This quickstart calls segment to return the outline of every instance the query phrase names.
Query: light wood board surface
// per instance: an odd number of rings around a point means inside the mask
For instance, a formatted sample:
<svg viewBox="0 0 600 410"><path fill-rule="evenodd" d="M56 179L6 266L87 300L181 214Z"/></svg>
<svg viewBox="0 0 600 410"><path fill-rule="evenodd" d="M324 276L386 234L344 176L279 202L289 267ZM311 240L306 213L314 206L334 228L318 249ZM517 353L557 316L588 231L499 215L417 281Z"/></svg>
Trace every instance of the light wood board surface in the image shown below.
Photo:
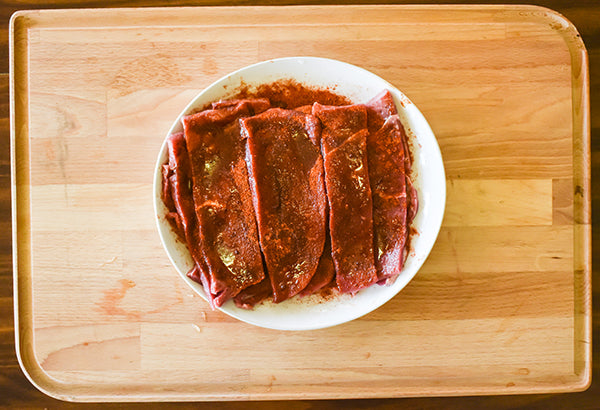
<svg viewBox="0 0 600 410"><path fill-rule="evenodd" d="M33 382L53 396L75 400L188 400L377 397L574 391L586 388L590 379L590 293L589 132L587 56L575 29L558 15L545 9L521 6L507 7L314 6L310 7L192 8L23 12L12 19L12 134L14 262L20 360ZM152 209L152 173L157 152L172 121L193 96L220 76L249 64L271 58L297 55L326 56L359 65L387 79L411 98L427 118L440 144L447 174L448 198L446 216L438 241L425 265L406 289L380 309L354 322L328 329L305 332L281 332L248 326L211 309L178 278L159 242Z"/></svg>

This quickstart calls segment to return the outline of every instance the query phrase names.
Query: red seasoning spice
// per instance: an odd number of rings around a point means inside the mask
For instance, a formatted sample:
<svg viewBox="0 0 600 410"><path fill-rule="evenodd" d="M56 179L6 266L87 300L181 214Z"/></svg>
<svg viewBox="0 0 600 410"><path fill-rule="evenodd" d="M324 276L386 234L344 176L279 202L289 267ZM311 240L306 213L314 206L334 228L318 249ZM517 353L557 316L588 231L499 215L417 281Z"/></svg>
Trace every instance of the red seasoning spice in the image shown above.
<svg viewBox="0 0 600 410"><path fill-rule="evenodd" d="M265 84L252 88L245 85L231 98L265 98L269 100L272 107L276 107L288 109L295 109L302 106L312 106L316 102L325 105L331 105L335 106L353 104L348 98L335 93L334 89L307 87L293 80L280 80L269 84ZM306 113L311 113L309 109Z"/></svg>

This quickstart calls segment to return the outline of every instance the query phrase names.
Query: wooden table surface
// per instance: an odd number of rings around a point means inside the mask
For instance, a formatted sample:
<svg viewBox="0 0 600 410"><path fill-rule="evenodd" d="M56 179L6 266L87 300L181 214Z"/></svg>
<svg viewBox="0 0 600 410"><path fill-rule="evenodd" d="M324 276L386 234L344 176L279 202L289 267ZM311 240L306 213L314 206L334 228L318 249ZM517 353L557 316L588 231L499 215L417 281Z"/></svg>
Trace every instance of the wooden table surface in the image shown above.
<svg viewBox="0 0 600 410"><path fill-rule="evenodd" d="M8 21L11 14L18 9L35 8L99 7L104 6L120 7L127 6L164 6L167 2L153 1L138 1L134 2L116 1L96 2L83 0L43 3L39 0L9 2L5 1L0 5L3 31L0 62L0 93L2 97L0 116L0 140L2 144L0 150L0 221L4 228L0 233L0 406L37 408L46 407L78 407L83 405L61 402L46 396L30 384L19 369L14 349L14 323L13 318L10 207L10 186L8 82ZM195 408L204 406L212 408L279 408L284 405L290 408L338 408L342 407L369 408L466 408L474 407L497 408L597 408L600 401L599 363L598 355L594 354L593 378L592 385L586 392L570 394L481 397L369 400L273 402L193 404ZM600 99L598 83L600 76L600 4L592 0L571 2L554 0L534 2L560 12L573 22L580 32L587 47L590 59L591 115L592 139L592 188L596 182L598 169L597 161L598 148L593 139L600 131L600 110L595 106ZM598 336L598 323L600 309L594 297L594 336ZM232 4L222 1L168 3L172 5ZM237 0L233 4L245 5L256 4L276 4L274 1L253 2ZM596 208L599 199L592 190L592 209ZM166 404L139 404L139 406L162 407ZM595 240L598 220L594 219L593 235ZM191 404L172 404L173 407L191 407ZM597 280L597 272L593 271L593 278ZM303 4L318 3L310 0ZM596 296L598 286L593 289ZM128 408L138 406L126 404ZM508 0L501 3L513 3Z"/></svg>

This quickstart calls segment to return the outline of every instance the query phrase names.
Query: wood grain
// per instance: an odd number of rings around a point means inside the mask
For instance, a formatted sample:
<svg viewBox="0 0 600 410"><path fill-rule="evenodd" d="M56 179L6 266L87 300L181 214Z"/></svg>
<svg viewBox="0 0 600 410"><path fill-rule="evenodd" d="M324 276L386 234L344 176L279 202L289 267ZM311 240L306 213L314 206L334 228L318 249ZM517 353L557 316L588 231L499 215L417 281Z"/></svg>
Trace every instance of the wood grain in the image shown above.
<svg viewBox="0 0 600 410"><path fill-rule="evenodd" d="M245 369L268 368L275 379L279 369L332 369L340 365L356 343L372 335L371 351L389 354L374 366L392 367L421 364L431 374L412 389L397 379L375 390L357 373L342 384L284 384L276 391L251 377L243 384L212 383L213 391L182 385L179 378L161 380L178 399L326 397L487 393L502 391L497 383L501 370L490 374L487 385L478 377L465 384L465 372L460 384L440 383L436 372L451 357L469 366L535 362L547 357L546 371L510 390L525 392L578 389L586 385L588 378L586 276L574 275L574 271L590 272L585 255L585 231L574 224L552 227L552 179L535 182L522 179L540 169L551 178L572 178L574 184L585 186L586 167L576 174L574 164L587 161L583 153L571 150L583 124L569 108L582 82L572 75L577 43L554 27L561 19L526 8L454 8L439 12L426 8L302 8L302 19L288 20L292 9L253 8L241 13L231 8L211 9L209 20L200 9L137 10L82 12L39 12L23 14L14 20L15 146L16 231L21 357L28 372L41 388L60 397L84 400L152 397L153 373L153 360L175 369ZM304 54L306 45L324 46L318 39L326 36L328 55L357 63L356 51L368 47L378 63L365 68L388 72L391 82L424 87L430 74L440 71L443 84L453 78L477 78L475 82L462 81L462 88L515 86L498 96L497 89L478 94L478 104L469 105L471 90L463 102L460 90L454 89L455 106L467 107L480 122L475 129L441 128L440 144L448 170L453 201L439 241L422 273L459 272L464 278L482 271L502 272L509 281L513 272L571 271L572 281L563 289L574 303L566 317L540 315L519 322L515 315L490 322L493 336L507 333L509 323L517 323L517 330L495 345L489 340L477 354L487 319L447 319L444 325L434 318L418 322L421 329L406 340L408 321L376 321L389 331L373 333L368 319L309 336L310 344L289 333L275 333L225 321L212 322L207 332L192 322L202 335L198 342L177 330L191 325L156 321L145 327L146 321L183 303L183 297L174 300L165 294L173 279L158 270L167 260L160 252L149 253L156 240L147 237L154 220L149 198L151 184L129 182L129 169L137 165L150 176L153 164L143 152L156 152L171 118L158 99L144 99L145 90L201 87L240 64L248 64L278 48L267 39L269 31L285 28L290 54ZM92 355L119 349L139 351L142 372L133 377L139 387L116 386L106 372L93 383L63 381L60 371L96 369ZM141 327L139 335L88 341L100 349L81 348L71 306L76 306L76 315L98 325L115 320ZM114 181L100 184L92 175L77 185L70 180L90 163L103 165ZM137 145L128 137L116 146L126 158L76 143L91 138L107 147L117 135L138 133ZM58 92L68 104L41 102L42 116L29 101L29 92L48 97ZM219 340L226 333L230 339L237 331L245 351L231 342L231 361L225 361ZM529 325L531 338L551 338L556 342L542 350L526 338L522 344L513 344ZM475 158L482 164L466 162L480 180L463 180L453 167ZM533 58L517 59L521 49L545 52L544 43L553 51L533 65ZM528 79L541 66L540 77L554 76L542 94ZM163 353L161 338L181 340L172 362ZM81 241L67 241L59 248L46 235L59 233L73 240L72 232L81 232ZM403 357L393 347L397 339L412 352L419 345L424 356ZM125 99L126 113L143 113L127 122L110 102ZM151 112L157 127L146 131L131 126ZM419 61L390 60L390 50L399 47ZM353 337L333 351L327 340L337 343L348 325ZM522 198L527 207L508 197L520 188L535 196ZM206 347L200 363L188 358L200 342ZM87 256L101 252L107 261L90 268ZM328 21L332 11L348 28L342 32ZM432 27L427 36L409 35L419 29L415 20ZM104 360L102 369L124 371L119 361ZM45 180L48 163L56 167L58 181ZM540 107L515 103L515 96L541 102ZM456 342L439 330L445 326L458 330ZM421 105L427 116L438 117L425 97ZM47 353L54 339L67 344ZM476 18L479 30L461 29ZM203 50L200 58L190 59L192 50ZM86 130L91 106L96 114ZM432 348L422 349L427 334ZM461 140L461 135L474 136L477 141ZM310 352L319 366L305 360ZM250 346L259 346L259 351L247 355ZM130 395L114 396L123 387ZM496 42L519 35L518 41ZM463 355L450 349L454 342ZM392 30L380 29L388 21ZM152 272L153 282L143 280ZM465 77L472 71L482 76ZM238 48L245 51L230 58ZM280 350L271 348L276 339ZM494 116L486 114L494 106Z"/></svg>
<svg viewBox="0 0 600 410"><path fill-rule="evenodd" d="M416 407L424 407L433 408L438 406L442 406L445 408L460 408L464 406L480 406L484 405L488 407L501 407L515 405L513 406L524 405L528 405L542 408L547 401L552 399L552 403L560 403L560 400L565 400L564 403L572 403L572 397L581 397L582 408L586 408L586 402L588 408L593 408L593 395L587 394L594 391L576 395L562 396L555 396L551 399L546 396L535 396L496 398L476 398L454 399L419 399L405 400L401 403L409 408ZM26 385L22 382L18 382L19 378L13 378L4 380L6 382L6 386L11 386L12 392L19 392L23 397L27 397L27 390ZM453 280L457 280L456 284L456 289L462 289L461 284L466 283L470 283L474 290L478 288L478 281L479 279L481 284L485 283L485 276L468 280L457 275ZM570 207L569 203L564 201L560 202L556 196L552 203L558 205L552 208L553 219L562 218L562 216L556 218L556 215L561 215L563 214L557 211L558 209L567 210L567 215ZM292 408L297 408L309 406L318 406L319 408L323 408L336 405L332 402L316 402L306 403L296 402L288 404ZM368 406L371 407L371 406L383 408L393 406L395 402L391 401L371 401ZM362 401L350 402L338 402L339 405L344 405L353 407L358 406L365 406L367 402ZM490 297L495 297L498 301L507 299L502 297L503 290L497 289L495 291L490 293ZM557 314L562 315L560 311L568 311L568 304L564 307L557 306L554 308L550 308L550 311L554 311ZM564 192L566 188L564 182L562 187L556 184L560 184L555 179L553 189L554 187L555 192ZM29 392L29 397L38 397L39 403L43 403L43 400L49 400L51 399L43 399L44 396L36 395L33 389L33 394ZM560 282L560 278L566 278L558 272L553 276L558 283L569 283L567 282ZM263 404L255 404L253 405L268 408L277 404L261 403ZM265 374L263 378L265 384L268 385L270 378L269 374ZM72 373L76 379L84 376L76 371ZM82 184L86 184L85 176L75 183ZM471 179L482 179L482 174L471 176ZM524 280L532 276L523 273L520 280ZM531 312L530 314L535 315L535 306L530 306ZM589 16L579 11L577 15L589 18ZM536 286L534 282L530 283L534 288L531 292L537 292ZM413 294L418 300L419 296L418 288ZM18 369L17 373L6 370L8 371L7 375L18 375ZM536 178L547 178L549 175L537 175ZM245 408L248 407L252 408L253 404L243 404ZM594 27L593 25L588 25L588 29L593 31ZM112 283L116 289L119 285L119 282ZM18 403L21 399L12 399L14 403ZM551 290L548 290L548 300L550 300ZM554 175L554 171L549 172L550 178ZM333 372L330 375L336 375L336 377L343 377ZM431 281L435 281L436 277L431 275ZM74 168L70 173L71 175L75 175ZM495 274L486 277L493 279ZM412 287L406 288L406 292L410 291ZM472 306L474 307L478 304L476 300ZM465 297L469 296L469 292L465 292ZM278 383L274 383L275 389L277 389ZM421 286L425 287L428 283L423 283ZM468 169L468 166L464 165L464 170ZM476 310L467 308L465 311ZM594 78L592 75L592 85L594 82ZM419 285L415 281L412 285ZM558 288L562 288L562 286L557 284ZM282 374L282 380L286 380ZM569 225L567 217L566 224ZM492 177L492 179L497 179L497 177ZM508 287L505 292L509 292ZM524 311L526 312L528 308L526 307ZM510 384L510 380L505 383ZM46 403L51 403L51 401L46 401ZM564 181L565 177L560 180ZM505 307L509 308L510 304ZM233 408L238 406L232 405ZM39 175L43 175L42 171ZM548 216L544 216L544 220ZM545 193L547 188L544 188ZM18 397L16 396L8 396L11 397ZM434 309L430 312L433 313ZM558 310L552 310L553 309L560 309ZM457 173L457 175L463 176ZM563 219L563 225L565 222ZM504 313L500 313L501 316ZM442 375L445 373L439 373ZM217 406L219 409L221 406ZM271 387L273 390L273 385Z"/></svg>
<svg viewBox="0 0 600 410"><path fill-rule="evenodd" d="M229 8L68 12L63 11L23 13L14 20L15 147L15 178L17 223L16 236L21 354L27 370L42 388L60 397L84 400L112 399L123 386L126 400L152 397L152 390L116 385L106 371L124 371L121 361L104 359L101 368L107 370L92 384L61 379L62 370L97 370L93 357L121 348L141 362L141 372L131 379L150 387L157 365L184 370L245 369L250 376L243 384L211 383L213 390L191 388L177 377L160 379L178 399L363 397L506 392L563 391L584 388L589 381L588 280L586 220L553 226L553 179L571 179L573 192L588 181L585 151L572 149L587 138L584 117L577 116L578 90L588 84L579 76L577 34L555 15L533 8L402 8L316 7L298 9L301 17L290 18L293 9L252 8L241 11ZM358 64L361 50L369 49L374 63L362 65L385 76L415 98L427 116L440 121L439 141L449 176L449 207L442 233L421 275L455 272L465 281L481 272L500 273L516 287L523 271L542 278L546 272L562 272L572 278L558 293L573 305L559 318L542 311L533 317L517 318L523 302L513 299L510 317L450 318L440 322L435 311L426 321L378 320L375 333L368 316L350 325L300 335L267 331L228 321L173 324L159 318L185 304L185 298L166 295L175 275L164 275L166 260L151 232L154 216L149 199L153 158L174 115L169 109L180 93L163 91L201 88L238 65L247 65L270 55L302 54L318 49L329 56ZM352 373L341 383L300 384L289 381L276 390L251 376L257 368L266 368L276 380L281 369L328 369L348 366L343 360L360 340L382 360L363 364L355 356L353 367L418 366L429 369L413 388L398 377L371 389L359 371ZM460 384L437 377L451 358L467 368L512 364L525 368L546 357L545 371L511 386L497 383L503 371L490 372L487 383L462 371ZM82 315L88 324L116 321L140 326L139 335L118 335L108 340L91 340L95 349L82 348L77 329ZM91 162L103 167L113 181L100 183L95 172L83 174ZM428 95L453 83L452 97L440 93L445 105ZM457 106L479 120L467 128L452 118L466 118ZM173 338L181 342L171 357L161 353ZM224 358L220 340L226 333L232 354ZM555 342L543 349L532 341L549 337ZM203 356L192 356L199 342L206 347ZM393 347L399 342L412 354L404 356ZM140 170L140 182L130 180L132 167ZM272 29L282 31L277 42L269 40ZM106 262L90 264L88 255L100 256ZM416 306L430 299L427 291L418 297ZM438 332L445 327L458 330L455 336ZM48 236L65 235L60 246ZM189 328L197 329L200 337L189 337ZM546 80L543 88L529 78ZM203 50L199 58L192 58L194 50ZM342 334L353 335L340 345ZM422 24L431 28L420 36ZM529 296L541 304L538 293ZM391 52L403 48L402 57ZM135 127L139 121L151 127Z"/></svg>

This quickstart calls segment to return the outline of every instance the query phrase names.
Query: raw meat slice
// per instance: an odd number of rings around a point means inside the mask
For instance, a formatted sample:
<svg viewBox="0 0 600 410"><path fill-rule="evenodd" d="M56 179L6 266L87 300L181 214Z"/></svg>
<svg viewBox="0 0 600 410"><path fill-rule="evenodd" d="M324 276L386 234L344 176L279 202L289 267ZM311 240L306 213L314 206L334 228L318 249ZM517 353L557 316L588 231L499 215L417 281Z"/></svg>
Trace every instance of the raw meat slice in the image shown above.
<svg viewBox="0 0 600 410"><path fill-rule="evenodd" d="M336 280L339 290L343 293L353 293L378 281L374 263L373 244L373 227L371 190L369 186L366 141L368 135L367 124L367 113L364 105L340 106L325 106L315 103L312 111L322 122L322 148L324 159L326 189L329 203L329 225L333 259L336 272Z"/></svg>
<svg viewBox="0 0 600 410"><path fill-rule="evenodd" d="M329 236L327 234L323 253L321 256L316 272L309 283L299 294L301 296L307 296L315 293L330 283L333 279L335 275L335 269L331 253L331 244Z"/></svg>
<svg viewBox="0 0 600 410"><path fill-rule="evenodd" d="M199 243L202 249L207 269L207 293L211 294L215 306L219 306L229 298L234 297L243 289L261 281L264 277L255 218L245 162L244 142L240 137L238 119L266 110L270 106L267 99L236 101L235 105L227 105L223 108L207 110L183 118L184 131L191 161L191 171L193 182L193 196L198 224Z"/></svg>
<svg viewBox="0 0 600 410"><path fill-rule="evenodd" d="M196 276L207 278L207 268L202 249L199 245L198 228L191 188L191 172L186 142L183 133L177 133L168 137L167 142L167 148L169 159L168 166L168 179L169 195L175 211L169 214L175 221L181 232L181 238L186 241L188 249L195 263L194 268L188 274L192 279L197 280L189 274L196 270ZM214 299L211 294L207 292L209 296L209 303L214 307Z"/></svg>
<svg viewBox="0 0 600 410"><path fill-rule="evenodd" d="M303 297L310 295L315 293L331 283L334 282L335 286L335 268L332 257L331 242L329 227L329 210L328 203L326 200L326 236L324 248L315 274L307 286L298 294Z"/></svg>
<svg viewBox="0 0 600 410"><path fill-rule="evenodd" d="M182 240L183 241L185 241L185 233L182 225L181 218L177 212L175 211L171 211L173 212L168 212L165 216L166 219L170 224L176 232L178 238Z"/></svg>
<svg viewBox="0 0 600 410"><path fill-rule="evenodd" d="M211 108L214 109L218 109L229 108L237 106L240 102L248 101L250 100L238 99L230 99L228 100L220 100L216 102L211 103Z"/></svg>
<svg viewBox="0 0 600 410"><path fill-rule="evenodd" d="M407 176L407 184L408 202L407 217L409 225L414 219L418 211L418 193L411 180Z"/></svg>
<svg viewBox="0 0 600 410"><path fill-rule="evenodd" d="M369 164L369 174L373 196L373 217L374 223L375 257L379 280L388 283L387 279L392 280L401 272L407 255L406 245L409 233L408 228L416 213L418 207L416 192L410 180L411 160L404 128L398 116L393 97L388 90L384 90L366 104L368 115L368 125L370 133L368 140Z"/></svg>
<svg viewBox="0 0 600 410"><path fill-rule="evenodd" d="M407 208L407 189L404 162L404 150L402 142L404 135L403 127L397 115L388 116L383 125L378 131L370 133L368 139L369 177L372 190L375 260L379 280L390 278L396 276L401 272L405 258L405 246L408 235Z"/></svg>
<svg viewBox="0 0 600 410"><path fill-rule="evenodd" d="M310 105L306 105L295 108L293 109L296 111L298 111L305 114L312 114L312 104Z"/></svg>
<svg viewBox="0 0 600 410"><path fill-rule="evenodd" d="M171 194L171 189L170 184L169 177L172 173L168 163L162 166L162 188L161 195L164 203L167 209L171 212L175 211L175 208Z"/></svg>
<svg viewBox="0 0 600 410"><path fill-rule="evenodd" d="M296 111L273 108L259 115L241 120L242 133L247 139L247 162L258 225L261 247L273 289L274 302L278 303L295 295L305 288L315 273L324 247L326 228L326 198L323 177L323 161L319 151L320 127L316 118Z"/></svg>
<svg viewBox="0 0 600 410"><path fill-rule="evenodd" d="M179 132L171 135L167 138L168 164L168 186L170 189L169 196L174 209L177 212L184 236L188 242L189 233L189 229L195 222L194 206L190 186L190 176L189 157L185 140L183 133Z"/></svg>
<svg viewBox="0 0 600 410"><path fill-rule="evenodd" d="M383 125L386 119L391 116L398 114L396 106L392 96L389 90L383 90L369 101L366 105L368 116L367 120L368 122L368 128L371 133L378 131Z"/></svg>
<svg viewBox="0 0 600 410"><path fill-rule="evenodd" d="M392 96L389 90L384 90L373 98L366 104L368 115L368 128L371 133L378 131L388 117L398 114L397 109ZM402 126L401 130L403 134L402 142L404 151L404 166L406 178L407 194L408 198L407 207L407 219L409 225L412 222L418 210L418 197L416 189L413 186L410 176L412 164L411 154L410 153L404 128Z"/></svg>
<svg viewBox="0 0 600 410"><path fill-rule="evenodd" d="M353 135L367 128L367 112L364 105L330 106L325 106L315 102L312 109L312 114L318 117L323 127L322 132L322 139L321 143L324 156L328 155L331 151L338 147L349 139Z"/></svg>
<svg viewBox="0 0 600 410"><path fill-rule="evenodd" d="M216 307L222 306L225 302L231 298L230 292L227 290L223 291L217 295L213 295L205 290L210 288L210 278L206 271L199 267L197 263L194 266L187 274L189 278L202 285L209 300L210 307L216 310Z"/></svg>
<svg viewBox="0 0 600 410"><path fill-rule="evenodd" d="M273 295L272 285L267 273L265 273L265 277L262 281L243 290L234 298L234 303L239 307L245 309L251 309L259 303L267 299Z"/></svg>

